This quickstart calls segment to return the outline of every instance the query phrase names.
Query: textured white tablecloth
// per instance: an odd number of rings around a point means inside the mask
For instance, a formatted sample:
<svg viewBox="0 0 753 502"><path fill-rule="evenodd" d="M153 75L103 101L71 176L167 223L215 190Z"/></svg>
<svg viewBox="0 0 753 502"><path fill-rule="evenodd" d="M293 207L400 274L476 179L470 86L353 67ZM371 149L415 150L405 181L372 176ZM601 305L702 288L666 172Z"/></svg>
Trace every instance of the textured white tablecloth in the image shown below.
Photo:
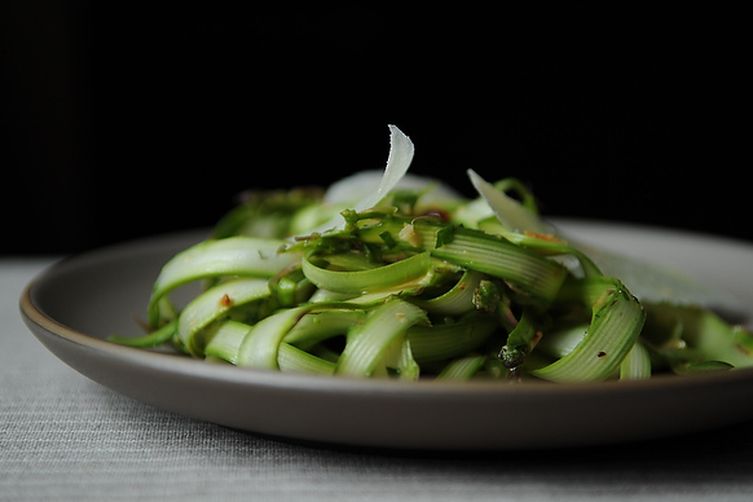
<svg viewBox="0 0 753 502"><path fill-rule="evenodd" d="M624 446L537 453L446 454L355 451L288 443L240 432L167 413L119 395L92 382L61 363L36 341L20 320L17 304L22 287L50 261L0 259L0 500L16 501L35 500L268 500L385 501L554 500L753 500L753 423L693 436Z"/></svg>

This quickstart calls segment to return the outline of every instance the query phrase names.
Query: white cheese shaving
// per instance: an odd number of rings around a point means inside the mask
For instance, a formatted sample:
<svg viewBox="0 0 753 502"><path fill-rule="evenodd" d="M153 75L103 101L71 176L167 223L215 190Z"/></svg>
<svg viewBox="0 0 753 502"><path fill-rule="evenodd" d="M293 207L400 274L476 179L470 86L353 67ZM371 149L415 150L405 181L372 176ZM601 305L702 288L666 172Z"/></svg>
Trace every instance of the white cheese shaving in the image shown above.
<svg viewBox="0 0 753 502"><path fill-rule="evenodd" d="M556 233L552 226L540 219L536 214L529 210L517 201L487 182L473 170L469 169L467 172L474 187L482 198L484 199L493 211L500 223L508 229L514 231L521 232L525 231L548 234L554 234Z"/></svg>
<svg viewBox="0 0 753 502"><path fill-rule="evenodd" d="M395 188L408 171L414 155L415 148L410 138L395 126L390 124L390 149L384 172L376 190L371 190L357 203L353 207L356 211L360 212L375 206L391 191ZM310 233L316 232L321 233L328 230L336 230L344 227L344 221L341 216L337 215L324 224L309 232Z"/></svg>

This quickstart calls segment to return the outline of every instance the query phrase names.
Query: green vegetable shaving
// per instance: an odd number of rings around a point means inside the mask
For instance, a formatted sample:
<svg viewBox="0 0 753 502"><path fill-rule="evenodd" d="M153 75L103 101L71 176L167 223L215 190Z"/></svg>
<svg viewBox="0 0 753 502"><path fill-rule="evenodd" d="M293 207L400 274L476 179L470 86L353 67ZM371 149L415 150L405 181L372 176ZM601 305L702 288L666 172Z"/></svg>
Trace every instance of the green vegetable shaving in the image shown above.
<svg viewBox="0 0 753 502"><path fill-rule="evenodd" d="M362 176L350 187L346 178L329 192L313 189L251 193L216 226L211 238L181 252L165 264L155 281L147 309L148 333L141 337L110 337L111 342L141 348L171 346L191 357L261 370L356 378L526 381L574 382L643 380L662 373L691 374L726 371L753 365L753 333L740 326L733 326L705 307L635 298L621 278L605 274L589 256L591 251L569 240L539 216L537 202L523 182L509 177L492 184L470 169L469 178L480 197L467 201L440 184L405 176L414 154L413 142L394 126L390 126L391 151L381 180ZM205 289L184 306L174 305L171 293L186 284L201 281ZM615 270L619 257L610 256L608 270Z"/></svg>

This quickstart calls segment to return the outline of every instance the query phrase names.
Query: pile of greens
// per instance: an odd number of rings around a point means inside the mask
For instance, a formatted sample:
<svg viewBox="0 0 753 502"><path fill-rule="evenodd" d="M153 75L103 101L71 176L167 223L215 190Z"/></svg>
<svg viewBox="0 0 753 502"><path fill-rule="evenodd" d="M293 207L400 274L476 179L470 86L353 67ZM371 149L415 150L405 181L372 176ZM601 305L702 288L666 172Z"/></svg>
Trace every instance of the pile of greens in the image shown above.
<svg viewBox="0 0 753 502"><path fill-rule="evenodd" d="M521 182L509 178L492 185L470 170L470 178L480 197L469 202L436 185L419 183L406 190L401 183L414 154L411 141L391 125L391 150L383 177L372 181L361 200L335 200L319 190L298 190L251 194L219 223L212 238L181 252L165 264L155 283L148 309L149 334L138 338L110 337L115 342L144 348L168 344L191 356L251 368L315 374L408 379L539 379L556 382L597 381L609 379L645 379L658 372L689 373L753 365L753 335L740 327L732 327L711 311L697 306L639 302L618 278L605 275L591 259L538 216L535 199ZM204 291L179 310L168 298L174 289L193 281L204 281ZM349 194L349 186L339 186L339 192Z"/></svg>

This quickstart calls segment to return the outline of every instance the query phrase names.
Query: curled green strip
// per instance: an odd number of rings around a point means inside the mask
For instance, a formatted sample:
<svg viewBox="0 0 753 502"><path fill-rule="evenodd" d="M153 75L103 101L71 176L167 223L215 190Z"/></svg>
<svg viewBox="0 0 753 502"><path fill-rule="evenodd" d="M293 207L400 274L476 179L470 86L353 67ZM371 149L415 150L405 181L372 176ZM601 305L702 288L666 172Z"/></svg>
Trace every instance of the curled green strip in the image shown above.
<svg viewBox="0 0 753 502"><path fill-rule="evenodd" d="M651 362L649 354L645 347L638 341L634 345L623 360L620 366L619 376L620 380L640 380L650 378L651 374Z"/></svg>
<svg viewBox="0 0 753 502"><path fill-rule="evenodd" d="M583 301L592 307L592 319L587 332L583 338L570 353L548 366L532 371L532 374L540 378L557 382L573 382L597 380L604 380L616 374L622 361L634 345L644 324L645 314L641 305L625 288L620 282L611 278L601 277L583 282Z"/></svg>
<svg viewBox="0 0 753 502"><path fill-rule="evenodd" d="M278 351L284 337L295 324L312 306L304 306L279 311L259 321L245 337L240 347L237 362L238 366L265 369L278 369Z"/></svg>
<svg viewBox="0 0 753 502"><path fill-rule="evenodd" d="M331 375L335 372L336 364L318 357L287 343L283 343L279 346L277 360L280 371L291 373L305 373L325 375Z"/></svg>
<svg viewBox="0 0 753 502"><path fill-rule="evenodd" d="M485 364L487 357L476 355L457 359L451 362L441 371L437 377L440 380L467 380L472 378Z"/></svg>
<svg viewBox="0 0 753 502"><path fill-rule="evenodd" d="M208 337L210 340L207 345L204 352L206 357L214 357L223 360L232 364L237 364L238 353L243 340L253 327L249 325L241 322L229 320L228 321L217 323L209 329Z"/></svg>
<svg viewBox="0 0 753 502"><path fill-rule="evenodd" d="M239 279L220 284L206 291L189 303L179 316L178 325L178 335L184 347L194 356L203 356L205 342L200 335L201 331L211 323L219 319L233 308L268 297L270 293L267 281L262 279Z"/></svg>
<svg viewBox="0 0 753 502"><path fill-rule="evenodd" d="M269 278L300 259L300 255L294 253L280 254L281 241L246 237L233 237L225 239L204 241L176 255L164 265L154 285L148 308L149 323L153 326L159 325L160 321L159 301L172 290L187 283L203 279L225 276L237 276Z"/></svg>
<svg viewBox="0 0 753 502"><path fill-rule="evenodd" d="M159 346L170 341L177 331L177 320L173 320L160 328L146 335L138 337L131 337L114 335L107 338L108 341L122 345L141 348L150 348Z"/></svg>
<svg viewBox="0 0 753 502"><path fill-rule="evenodd" d="M474 306L473 300L475 292L483 278L482 274L472 271L466 271L452 288L443 294L432 299L419 302L420 306L430 312L436 314L457 316L473 310Z"/></svg>
<svg viewBox="0 0 753 502"><path fill-rule="evenodd" d="M338 361L337 374L364 377L370 377L384 356L390 344L404 334L406 330L417 323L426 321L426 315L423 310L407 302L396 299L391 299L382 305L375 308L370 312L364 325L350 333L347 344Z"/></svg>
<svg viewBox="0 0 753 502"><path fill-rule="evenodd" d="M529 294L536 299L548 303L554 300L567 275L567 270L556 262L546 259L513 244L506 240L477 231L461 228L454 231L448 241L437 243L442 227L424 223L413 225L420 235L424 247L430 250L432 255L463 267L509 281L521 290Z"/></svg>
<svg viewBox="0 0 753 502"><path fill-rule="evenodd" d="M494 331L498 329L498 324L493 317L484 315L472 315L462 321L432 326L415 326L408 330L406 335L411 344L413 355L419 364L438 362L461 356L477 349L487 340Z"/></svg>
<svg viewBox="0 0 753 502"><path fill-rule="evenodd" d="M363 310L349 309L332 309L311 312L304 315L284 337L284 342L294 345L304 349L334 336L346 334L351 329L363 323L367 315Z"/></svg>
<svg viewBox="0 0 753 502"><path fill-rule="evenodd" d="M431 256L427 253L421 253L400 261L380 267L366 270L352 271L335 271L320 267L314 264L307 258L303 259L302 270L307 278L318 287L332 292L359 295L386 289L403 284L426 274L432 265Z"/></svg>

